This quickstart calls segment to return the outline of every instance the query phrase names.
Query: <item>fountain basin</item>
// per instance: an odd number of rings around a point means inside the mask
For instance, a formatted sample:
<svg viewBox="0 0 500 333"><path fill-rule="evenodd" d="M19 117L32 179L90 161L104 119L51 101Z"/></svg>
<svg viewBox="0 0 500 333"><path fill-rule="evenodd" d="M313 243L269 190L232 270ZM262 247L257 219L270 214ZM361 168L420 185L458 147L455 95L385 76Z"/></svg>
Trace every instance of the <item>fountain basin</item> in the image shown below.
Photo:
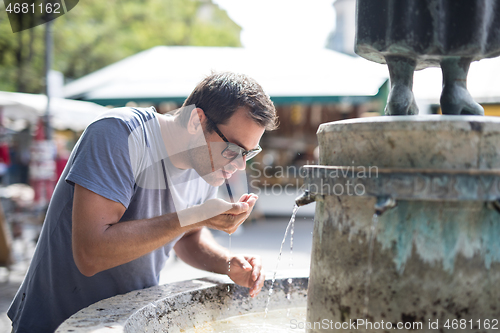
<svg viewBox="0 0 500 333"><path fill-rule="evenodd" d="M235 285L230 279L221 277L191 280L139 290L100 301L76 313L60 325L55 333L112 332L136 333L141 332L182 332L186 329L195 326L200 326L204 323L239 315L256 312L263 312L266 306L271 280L266 280L261 292L253 299L248 296L248 289ZM269 308L271 310L305 306L308 283L308 279L305 273L300 272L293 276L277 278L275 282ZM290 299L285 298L290 291ZM291 284L287 281L291 278Z"/></svg>

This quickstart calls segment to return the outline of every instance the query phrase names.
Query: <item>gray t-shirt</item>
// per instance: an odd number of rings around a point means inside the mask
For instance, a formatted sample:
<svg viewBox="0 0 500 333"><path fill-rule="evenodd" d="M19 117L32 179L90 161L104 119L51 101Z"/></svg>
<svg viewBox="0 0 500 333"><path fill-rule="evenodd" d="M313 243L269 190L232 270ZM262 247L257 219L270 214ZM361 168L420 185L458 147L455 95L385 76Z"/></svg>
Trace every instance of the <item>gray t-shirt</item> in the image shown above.
<svg viewBox="0 0 500 333"><path fill-rule="evenodd" d="M209 185L193 169L183 170L177 169L169 162L164 146L155 109L121 108L112 110L88 126L73 151L66 167L55 189L29 270L8 311L15 332L52 332L66 319L81 309L103 299L127 292L158 285L160 271L168 257L170 251L180 237L168 244L133 261L87 277L80 273L75 264L72 252L72 215L74 184L78 184L104 197L124 205L126 210L120 222L154 217L175 211L172 196L182 196L181 200L188 206L199 204L216 196L216 188ZM176 191L171 191L169 184L173 182L179 184ZM150 173L155 173L155 182L151 182ZM167 180L167 173L171 179Z"/></svg>

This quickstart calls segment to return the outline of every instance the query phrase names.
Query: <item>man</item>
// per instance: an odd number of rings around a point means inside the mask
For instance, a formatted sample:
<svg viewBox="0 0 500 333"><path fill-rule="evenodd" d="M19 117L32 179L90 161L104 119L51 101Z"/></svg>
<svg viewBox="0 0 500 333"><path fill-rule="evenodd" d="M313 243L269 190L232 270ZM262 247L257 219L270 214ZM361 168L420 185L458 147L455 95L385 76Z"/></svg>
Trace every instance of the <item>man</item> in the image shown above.
<svg viewBox="0 0 500 333"><path fill-rule="evenodd" d="M235 171L244 169L246 160L260 151L259 142L265 130L276 128L276 114L273 104L257 83L246 76L230 73L211 74L200 83L186 100L183 107L173 116L162 116L150 109L123 108L112 110L87 128L74 149L63 174L55 189L35 254L24 281L11 305L8 314L13 322L13 332L52 332L60 323L79 310L102 299L158 284L159 273L173 247L180 259L197 268L228 275L235 283L250 288L249 292L252 297L259 293L264 281L259 257L233 255L216 243L206 227L233 233L248 216L258 197L253 194L243 194L235 204L215 199L216 187L225 184Z"/></svg>

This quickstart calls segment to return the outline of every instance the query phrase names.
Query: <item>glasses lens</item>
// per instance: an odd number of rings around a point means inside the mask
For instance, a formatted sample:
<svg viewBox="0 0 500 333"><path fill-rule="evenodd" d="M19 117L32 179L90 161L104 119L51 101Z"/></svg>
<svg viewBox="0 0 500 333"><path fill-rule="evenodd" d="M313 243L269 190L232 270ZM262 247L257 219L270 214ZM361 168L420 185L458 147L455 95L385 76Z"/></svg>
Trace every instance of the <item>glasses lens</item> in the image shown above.
<svg viewBox="0 0 500 333"><path fill-rule="evenodd" d="M227 146L222 153L222 156L226 158L226 159L233 160L237 158L238 156L242 156L245 152L246 161L254 157L263 150L260 146L258 148L250 150L251 151L246 151L241 147L235 144L231 143L227 143Z"/></svg>
<svg viewBox="0 0 500 333"><path fill-rule="evenodd" d="M222 153L222 156L227 159L233 160L242 154L243 150L242 148L235 144L231 143L227 143L227 149L226 147Z"/></svg>

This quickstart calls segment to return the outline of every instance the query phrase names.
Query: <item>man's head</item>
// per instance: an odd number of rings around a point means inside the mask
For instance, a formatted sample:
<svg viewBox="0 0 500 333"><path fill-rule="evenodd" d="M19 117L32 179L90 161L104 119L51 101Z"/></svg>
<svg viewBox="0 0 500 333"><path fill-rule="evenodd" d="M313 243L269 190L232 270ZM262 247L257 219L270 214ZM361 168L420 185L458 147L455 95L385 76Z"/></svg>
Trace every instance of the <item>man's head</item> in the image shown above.
<svg viewBox="0 0 500 333"><path fill-rule="evenodd" d="M223 149L240 147L243 154L250 152L248 156L258 149L260 140L265 130L274 130L277 126L277 116L273 103L257 82L245 75L225 72L212 74L198 84L177 114L180 122L192 134L198 133L191 142L188 154L191 166L208 182L215 186L219 186L238 169L243 170L245 165L246 156L240 156L232 160L227 158L228 152ZM188 106L195 105L194 109Z"/></svg>
<svg viewBox="0 0 500 333"><path fill-rule="evenodd" d="M226 124L231 116L241 107L248 107L248 116L255 122L267 130L274 130L277 126L277 117L275 107L269 97L255 80L243 74L238 74L230 72L212 73L200 82L185 101L179 112L181 122L185 127L190 117L189 108L183 108L186 106L193 105L203 110L207 117L213 121L215 125L222 124ZM208 133L212 133L215 129L210 123L207 128Z"/></svg>

